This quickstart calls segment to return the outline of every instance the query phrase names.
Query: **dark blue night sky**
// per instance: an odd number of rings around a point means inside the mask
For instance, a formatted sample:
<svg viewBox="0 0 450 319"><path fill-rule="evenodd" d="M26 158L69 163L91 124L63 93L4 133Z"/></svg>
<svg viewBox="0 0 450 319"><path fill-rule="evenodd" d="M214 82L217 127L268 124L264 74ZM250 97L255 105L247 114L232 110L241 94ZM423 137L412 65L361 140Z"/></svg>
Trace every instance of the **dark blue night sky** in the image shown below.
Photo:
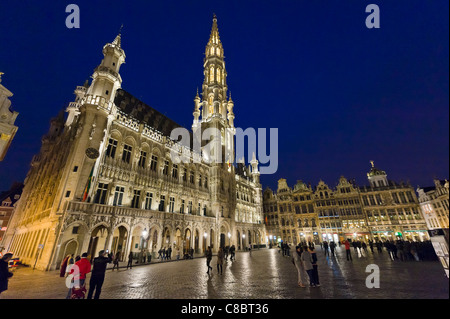
<svg viewBox="0 0 450 319"><path fill-rule="evenodd" d="M316 185L321 178L333 188L342 174L364 186L371 161L388 173L388 178L397 181L410 181L413 187L433 185L433 178L446 179L449 175L449 4L447 0L426 1L409 0L381 1L377 0L307 1L302 0L262 1L162 1L42 1L29 0L25 1L2 1L0 8L0 71L5 72L1 84L13 92L12 109L20 113L16 121L19 130L4 161L0 163L0 190L8 189L13 181L23 181L33 155L39 152L41 138L49 128L49 120L74 99L73 90L91 76L94 69L101 61L103 45L113 40L123 22L122 44L127 56L121 71L123 89L190 129L196 89L203 83L203 62L204 50L210 34L213 13L217 14L220 34L226 55L227 83L235 104L236 127L279 128L279 167L276 174L262 176L263 189L267 186L275 189L279 178L286 178L292 187L298 179ZM371 3L379 4L381 12L381 29L366 29L366 6ZM71 3L79 4L81 12L81 29L67 29L65 7Z"/></svg>

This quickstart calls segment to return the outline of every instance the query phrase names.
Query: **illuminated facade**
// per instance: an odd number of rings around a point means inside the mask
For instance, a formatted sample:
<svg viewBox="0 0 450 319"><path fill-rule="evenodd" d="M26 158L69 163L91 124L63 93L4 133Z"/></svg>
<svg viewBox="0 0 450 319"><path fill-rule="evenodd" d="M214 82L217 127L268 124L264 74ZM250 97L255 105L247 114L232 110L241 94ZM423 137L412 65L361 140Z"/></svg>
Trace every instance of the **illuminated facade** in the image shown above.
<svg viewBox="0 0 450 319"><path fill-rule="evenodd" d="M128 254L155 253L162 247L183 251L191 249L200 254L210 245L215 252L220 246L235 245L238 250L251 245L265 244L266 236L262 211L262 193L257 160L253 159L250 166L202 161L201 154L170 139L170 131L181 126L120 88L122 81L119 71L125 60L120 33L112 43L106 44L103 49L104 58L92 75L92 82L75 88L76 100L68 105L66 120L63 113L51 121L49 133L43 138L41 152L33 158L25 183L24 191L6 238L6 245L26 264L36 263L38 269L55 269L68 253L80 254L87 251L93 257L102 249ZM214 127L225 134L211 146L215 151L222 150L224 154L234 155L234 103L227 95L226 73L222 44L219 37L216 17L214 17L211 33L205 52L202 98L195 95L192 132ZM170 153L174 150L189 161L174 163Z"/></svg>
<svg viewBox="0 0 450 319"><path fill-rule="evenodd" d="M400 238L417 241L429 239L425 220L422 215L417 197L411 185L402 183L396 183L388 180L386 172L376 168L372 161L372 168L367 175L371 186L360 187L360 194L363 207L372 236L376 239L384 240L388 239L393 240Z"/></svg>
<svg viewBox="0 0 450 319"><path fill-rule="evenodd" d="M11 102L9 99L13 94L1 84L2 80L1 78L3 73L0 71L0 162L4 159L12 141L18 129L18 127L14 125L16 119L19 113L11 110Z"/></svg>
<svg viewBox="0 0 450 319"><path fill-rule="evenodd" d="M264 201L263 205L268 234L289 243L296 244L300 242L313 242L317 244L323 241L342 241L347 238L366 241L371 240L394 240L398 238L419 241L429 239L427 232L427 225L421 213L418 200L411 186L388 181L386 172L376 169L372 161L372 168L367 175L370 185L361 187L341 176L336 187L332 189L325 182L320 181L314 189L299 181L293 189L289 188L285 179L280 179L277 192L273 193L269 188L264 191Z"/></svg>
<svg viewBox="0 0 450 319"><path fill-rule="evenodd" d="M432 187L417 188L417 192L421 210L427 224L428 229L449 228L449 183L447 180L443 181L436 180L433 181L435 185Z"/></svg>

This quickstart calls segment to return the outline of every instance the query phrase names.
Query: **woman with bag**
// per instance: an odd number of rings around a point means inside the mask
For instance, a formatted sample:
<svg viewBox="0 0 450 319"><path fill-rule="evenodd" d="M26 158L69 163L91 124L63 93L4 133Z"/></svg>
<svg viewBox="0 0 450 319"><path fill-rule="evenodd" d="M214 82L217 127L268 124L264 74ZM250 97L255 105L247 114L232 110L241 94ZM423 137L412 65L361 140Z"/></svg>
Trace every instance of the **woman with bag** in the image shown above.
<svg viewBox="0 0 450 319"><path fill-rule="evenodd" d="M313 272L312 257L308 250L308 246L304 245L306 246L303 246L303 251L301 255L301 260L308 275L310 280L310 287L315 287L314 282L313 276Z"/></svg>

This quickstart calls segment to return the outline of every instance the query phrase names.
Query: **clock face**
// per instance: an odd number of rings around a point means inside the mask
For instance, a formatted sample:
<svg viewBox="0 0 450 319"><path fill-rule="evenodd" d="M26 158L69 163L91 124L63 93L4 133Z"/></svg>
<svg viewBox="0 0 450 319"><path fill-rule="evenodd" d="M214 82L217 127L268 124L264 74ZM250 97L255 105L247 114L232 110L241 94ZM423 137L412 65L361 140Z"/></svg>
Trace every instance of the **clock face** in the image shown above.
<svg viewBox="0 0 450 319"><path fill-rule="evenodd" d="M94 148L90 148L86 149L86 156L91 159L95 159L99 157L99 151Z"/></svg>

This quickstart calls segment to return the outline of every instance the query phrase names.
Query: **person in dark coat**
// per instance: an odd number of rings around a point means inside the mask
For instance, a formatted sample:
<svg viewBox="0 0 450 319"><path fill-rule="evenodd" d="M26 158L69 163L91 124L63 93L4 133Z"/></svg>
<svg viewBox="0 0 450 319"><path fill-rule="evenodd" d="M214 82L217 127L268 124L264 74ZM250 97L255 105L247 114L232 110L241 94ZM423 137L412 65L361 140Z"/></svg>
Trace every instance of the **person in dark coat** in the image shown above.
<svg viewBox="0 0 450 319"><path fill-rule="evenodd" d="M131 269L132 269L133 253L134 252L130 251L128 258L127 268L126 269L130 268Z"/></svg>
<svg viewBox="0 0 450 319"><path fill-rule="evenodd" d="M8 269L8 264L12 257L12 253L6 253L0 260L0 294L8 289L8 281L13 275Z"/></svg>
<svg viewBox="0 0 450 319"><path fill-rule="evenodd" d="M104 281L107 264L112 262L112 258L110 254L106 257L106 253L104 250L100 250L98 258L94 258L93 267L87 299L91 299L95 289L94 299L99 299L101 291L102 286Z"/></svg>
<svg viewBox="0 0 450 319"><path fill-rule="evenodd" d="M212 253L211 247L209 245L208 248L205 255L206 255L207 268L208 268L207 274L209 274L209 271L213 269L210 265L212 258L213 254Z"/></svg>

